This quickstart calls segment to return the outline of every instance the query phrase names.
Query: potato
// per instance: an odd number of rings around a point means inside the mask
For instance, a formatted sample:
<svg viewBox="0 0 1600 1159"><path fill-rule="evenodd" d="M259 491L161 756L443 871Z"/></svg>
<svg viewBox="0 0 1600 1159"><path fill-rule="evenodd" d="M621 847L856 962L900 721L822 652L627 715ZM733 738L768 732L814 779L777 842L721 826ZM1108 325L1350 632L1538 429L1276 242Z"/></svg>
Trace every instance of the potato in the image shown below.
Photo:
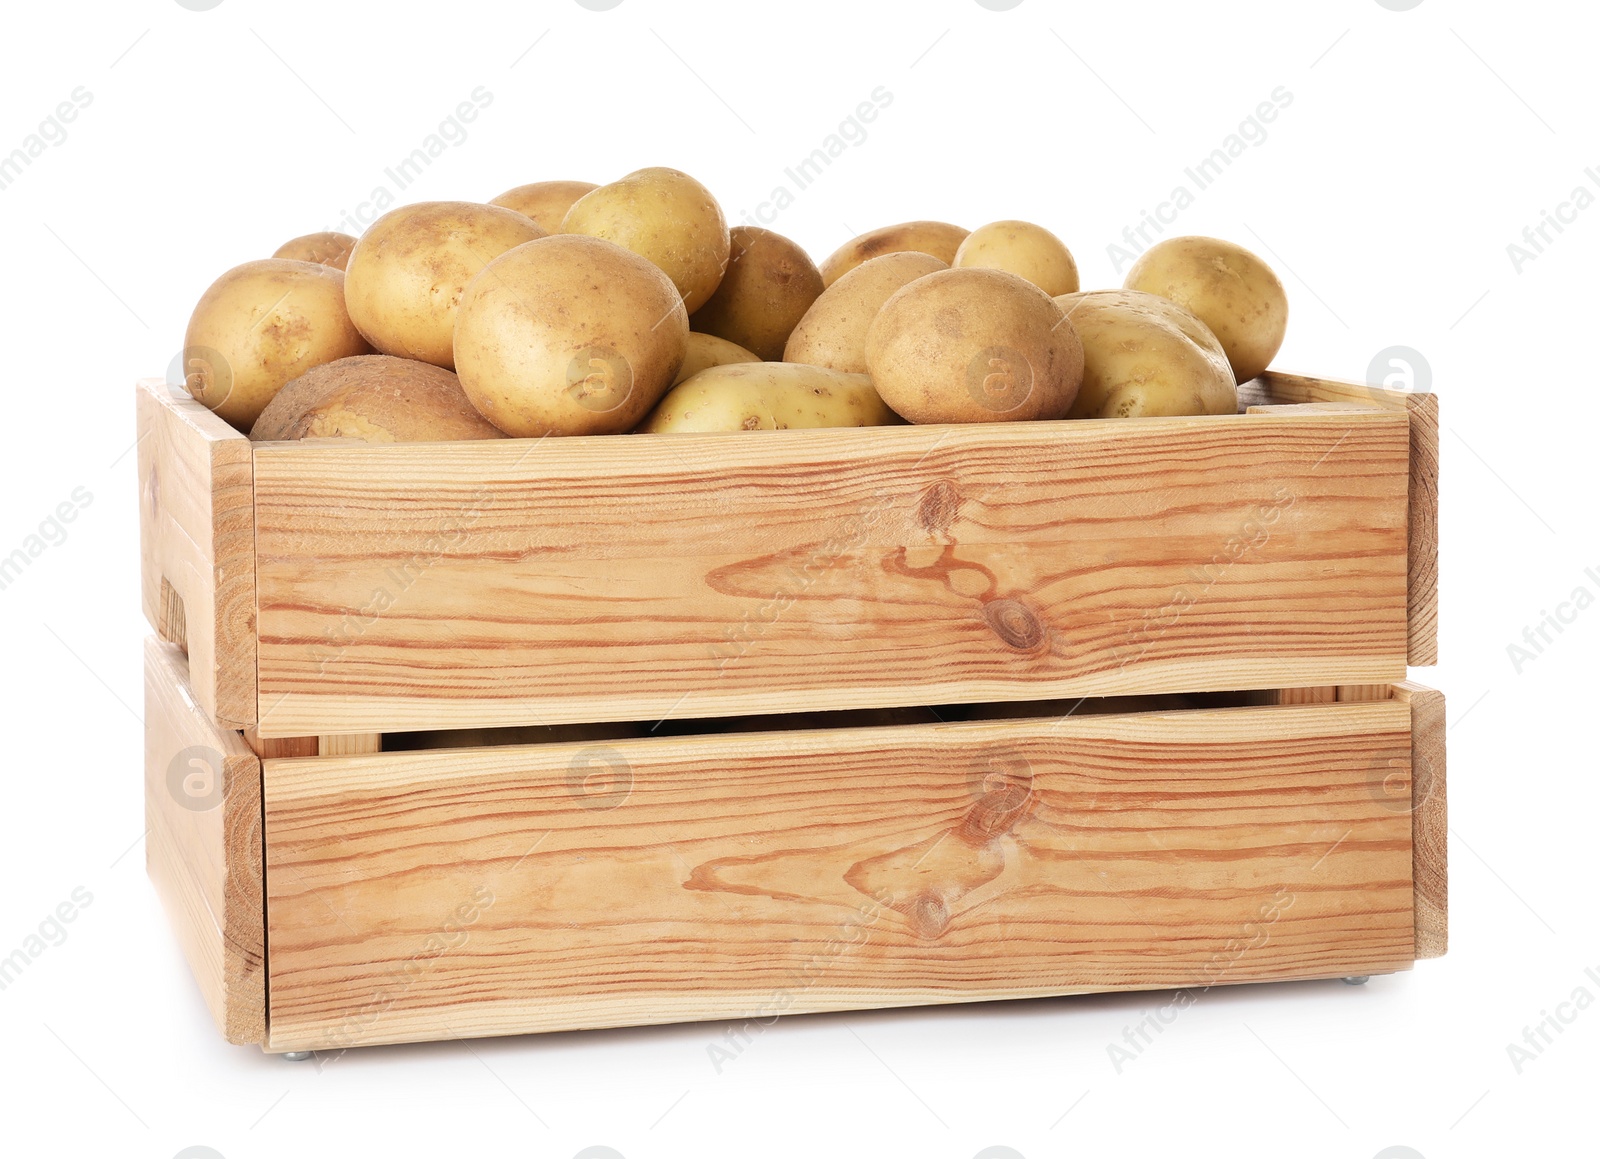
<svg viewBox="0 0 1600 1159"><path fill-rule="evenodd" d="M398 208L379 218L356 243L347 268L346 297L351 319L377 351L453 368L452 332L463 288L491 259L520 244L546 236L546 232L527 217L504 208L467 202L427 202Z"/></svg>
<svg viewBox="0 0 1600 1159"><path fill-rule="evenodd" d="M454 336L461 385L477 409L498 428L514 436L575 435L623 432L632 429L669 389L686 354L688 323L680 296L669 278L645 258L603 239L577 235L554 235L514 248L488 264L463 293Z"/></svg>
<svg viewBox="0 0 1600 1159"><path fill-rule="evenodd" d="M249 433L254 441L336 437L368 442L406 442L504 438L503 434L479 414L469 401L454 373L431 364L384 355L367 355L341 359L315 368L285 385L265 408Z"/></svg>
<svg viewBox="0 0 1600 1159"><path fill-rule="evenodd" d="M793 363L760 362L715 366L699 373L670 390L639 429L648 433L701 432L888 425L898 422L897 416L883 403L866 375L845 373Z"/></svg>
<svg viewBox="0 0 1600 1159"><path fill-rule="evenodd" d="M1189 236L1160 241L1140 256L1129 270L1123 286L1128 289L1157 294L1186 308L1203 321L1223 346L1237 383L1249 382L1268 367L1281 346L1287 323L1288 307L1284 286L1269 266L1253 253L1232 243L1207 237Z"/></svg>
<svg viewBox="0 0 1600 1159"><path fill-rule="evenodd" d="M927 274L949 268L945 261L918 251L902 251L874 258L850 271L824 290L792 331L782 355L785 361L809 364L859 374L867 371L865 353L867 332L871 322L886 301L903 286Z"/></svg>
<svg viewBox="0 0 1600 1159"><path fill-rule="evenodd" d="M1238 411L1235 381L1220 343L1204 324L1190 312L1160 296L1128 290L1105 290L1065 295L1055 299L1077 331L1084 353L1083 383L1069 417L1100 418L1169 415L1232 414Z"/></svg>
<svg viewBox="0 0 1600 1159"><path fill-rule="evenodd" d="M187 390L198 400L241 431L248 430L281 386L316 366L353 355L371 351L345 310L345 273L323 264L279 259L263 259L245 263L225 273L208 288L193 311L186 333L183 360Z"/></svg>
<svg viewBox="0 0 1600 1159"><path fill-rule="evenodd" d="M805 251L790 239L760 227L738 226L730 231L730 262L714 294L690 318L691 329L723 337L758 354L764 360L781 360L790 333L824 289L820 272Z"/></svg>
<svg viewBox="0 0 1600 1159"><path fill-rule="evenodd" d="M937 221L915 221L884 227L862 234L843 245L826 259L820 267L825 286L830 286L846 273L874 258L894 252L915 251L926 253L949 265L969 232L957 226Z"/></svg>
<svg viewBox="0 0 1600 1159"><path fill-rule="evenodd" d="M296 237L283 244L272 254L272 258L303 261L325 265L342 271L346 269L350 253L356 242L357 238L341 232L325 231Z"/></svg>
<svg viewBox="0 0 1600 1159"><path fill-rule="evenodd" d="M1013 273L1036 285L1052 297L1079 291L1079 275L1075 260L1066 246L1051 232L1038 225L1022 221L1004 220L980 226L962 242L950 264L959 268L993 268Z"/></svg>
<svg viewBox="0 0 1600 1159"><path fill-rule="evenodd" d="M664 271L679 290L685 308L690 314L704 306L718 287L730 257L730 235L720 206L705 187L686 174L670 168L646 168L594 190L575 202L564 219L562 233L587 235L611 241L642 256Z"/></svg>
<svg viewBox="0 0 1600 1159"><path fill-rule="evenodd" d="M553 180L523 185L507 191L492 199L488 204L503 207L527 216L548 233L560 232L565 215L576 200L599 187L595 183L566 180Z"/></svg>
<svg viewBox="0 0 1600 1159"><path fill-rule="evenodd" d="M871 379L882 397L897 413L914 423L958 423L1062 418L1069 412L1083 373L1083 350L1059 306L1043 291L1013 274L995 270L971 268L938 271L917 279L896 292L877 314L868 330L866 357Z"/></svg>
<svg viewBox="0 0 1600 1159"><path fill-rule="evenodd" d="M734 343L712 335L692 331L688 334L685 358L673 382L673 386L712 366L738 363L763 361L756 354Z"/></svg>

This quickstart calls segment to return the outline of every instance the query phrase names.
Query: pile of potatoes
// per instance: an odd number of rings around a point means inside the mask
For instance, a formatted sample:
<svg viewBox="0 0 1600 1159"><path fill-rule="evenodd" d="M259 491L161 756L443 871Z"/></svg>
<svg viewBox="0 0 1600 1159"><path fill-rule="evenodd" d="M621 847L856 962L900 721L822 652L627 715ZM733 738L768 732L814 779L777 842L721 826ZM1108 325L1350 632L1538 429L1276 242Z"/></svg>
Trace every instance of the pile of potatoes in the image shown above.
<svg viewBox="0 0 1600 1159"><path fill-rule="evenodd" d="M513 189L487 203L431 202L396 208L358 238L327 232L293 239L271 256L230 269L208 289L193 312L184 344L184 383L194 397L255 440L337 437L370 441L423 441L640 432L658 433L1235 413L1238 385L1264 371L1281 344L1288 314L1283 286L1264 261L1236 245L1200 236L1169 239L1144 252L1120 289L1081 291L1074 255L1052 232L1024 221L997 221L970 232L942 222L919 221L873 230L846 243L819 266L792 240L757 226L732 227L705 186L674 169L650 167L606 185L551 180Z"/></svg>

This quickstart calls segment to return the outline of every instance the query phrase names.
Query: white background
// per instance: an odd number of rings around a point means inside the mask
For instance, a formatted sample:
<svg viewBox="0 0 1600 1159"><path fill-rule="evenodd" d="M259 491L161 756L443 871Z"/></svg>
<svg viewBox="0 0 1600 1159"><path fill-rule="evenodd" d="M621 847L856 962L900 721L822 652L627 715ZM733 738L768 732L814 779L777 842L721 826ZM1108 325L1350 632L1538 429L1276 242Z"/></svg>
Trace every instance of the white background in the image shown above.
<svg viewBox="0 0 1600 1159"><path fill-rule="evenodd" d="M0 1153L169 1157L197 1145L227 1156L451 1153L567 1157L600 1145L626 1156L801 1155L1152 1154L1311 1156L1574 1154L1600 1069L1600 1005L1587 1008L1520 1074L1506 1048L1581 987L1600 999L1600 941L1595 902L1595 652L1600 610L1587 610L1519 673L1506 648L1581 585L1600 595L1594 343L1600 207L1586 209L1519 271L1506 248L1581 185L1600 195L1592 27L1581 4L1283 2L980 6L977 2L764 4L629 0L601 13L567 0L336 5L310 0L228 0L198 13L170 0L6 6L0 155L18 145L80 85L90 105L0 196L7 427L0 555L18 546L79 487L93 502L0 598L5 645L6 783L0 822L0 957L13 951L79 886L93 902L0 998ZM1166 995L1133 995L784 1020L718 1075L706 1057L719 1025L363 1050L319 1068L223 1044L209 1020L142 867L141 676L132 383L173 361L193 302L219 272L350 213L478 85L493 103L403 197L484 199L532 179L610 180L642 165L675 165L705 181L737 221L880 85L894 98L877 122L772 224L821 257L856 231L908 218L1038 220L1074 247L1088 289L1120 282L1107 248L1281 85L1293 102L1171 229L1233 238L1273 261L1289 288L1293 313L1279 368L1361 380L1380 349L1414 348L1443 404L1443 664L1415 675L1450 695L1451 954L1355 990L1332 981L1213 991L1119 1075L1106 1048Z"/></svg>

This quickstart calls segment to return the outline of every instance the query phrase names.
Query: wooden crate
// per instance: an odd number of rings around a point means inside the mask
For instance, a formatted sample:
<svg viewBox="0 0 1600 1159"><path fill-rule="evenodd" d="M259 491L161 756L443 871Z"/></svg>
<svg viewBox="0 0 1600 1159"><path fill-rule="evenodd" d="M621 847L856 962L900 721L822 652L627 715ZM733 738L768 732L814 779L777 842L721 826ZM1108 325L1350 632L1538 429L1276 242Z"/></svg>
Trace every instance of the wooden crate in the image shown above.
<svg viewBox="0 0 1600 1159"><path fill-rule="evenodd" d="M1415 684L1343 688L1299 705L1300 690L1253 697L1239 707L1011 716L943 724L777 730L344 755L307 755L298 742L256 741L213 725L195 703L180 649L153 639L147 648L147 795L151 868L207 1000L228 1038L282 1051L582 1028L1148 988L1181 988L1391 972L1445 951L1445 788L1443 698Z"/></svg>
<svg viewBox="0 0 1600 1159"><path fill-rule="evenodd" d="M1023 699L1390 682L1435 659L1437 420L1434 398L1276 373L1247 385L1245 414L1213 417L767 432L758 437L676 435L385 445L324 441L252 444L196 402L149 381L138 390L144 606L159 635L187 648L196 702L219 724L270 739L344 736L357 751L379 732Z"/></svg>

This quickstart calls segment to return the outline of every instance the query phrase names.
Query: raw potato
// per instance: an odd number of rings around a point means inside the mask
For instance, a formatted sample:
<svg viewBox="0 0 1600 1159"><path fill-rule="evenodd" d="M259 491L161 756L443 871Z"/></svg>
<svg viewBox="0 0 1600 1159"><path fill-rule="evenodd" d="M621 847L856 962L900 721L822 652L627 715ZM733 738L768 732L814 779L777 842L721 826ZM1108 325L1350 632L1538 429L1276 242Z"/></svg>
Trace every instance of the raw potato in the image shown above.
<svg viewBox="0 0 1600 1159"><path fill-rule="evenodd" d="M703 371L673 388L639 429L648 433L701 432L890 425L898 422L897 416L884 404L866 375L845 373L792 363L760 362L718 366Z"/></svg>
<svg viewBox="0 0 1600 1159"><path fill-rule="evenodd" d="M685 356L689 324L678 293L668 277L646 259L608 241L580 235L555 235L514 248L493 261L468 286L461 300L455 334L458 373L464 390L478 410L498 428L514 436L612 434L632 429L669 389Z"/></svg>
<svg viewBox="0 0 1600 1159"><path fill-rule="evenodd" d="M1288 306L1284 286L1270 267L1253 253L1232 243L1207 237L1187 236L1158 242L1137 259L1125 278L1125 288L1157 294L1190 310L1206 324L1223 346L1237 383L1247 382L1266 370L1281 346L1287 324Z"/></svg>
<svg viewBox="0 0 1600 1159"><path fill-rule="evenodd" d="M867 369L865 351L868 328L882 305L902 287L923 276L949 267L945 261L919 251L901 251L873 259L848 272L823 291L793 330L783 352L784 361L810 364L853 373L865 373Z"/></svg>
<svg viewBox="0 0 1600 1159"><path fill-rule="evenodd" d="M183 359L186 388L198 400L241 431L247 431L281 386L316 366L371 350L345 311L345 273L325 265L280 259L264 259L245 263L225 273L207 289L194 310L186 332Z"/></svg>
<svg viewBox="0 0 1600 1159"><path fill-rule="evenodd" d="M690 331L688 336L685 357L673 384L673 386L712 366L762 361L756 354L734 343L713 335Z"/></svg>
<svg viewBox="0 0 1600 1159"><path fill-rule="evenodd" d="M342 271L346 269L349 257L357 238L341 232L325 231L296 237L285 243L272 254L273 258L311 262L328 266Z"/></svg>
<svg viewBox="0 0 1600 1159"><path fill-rule="evenodd" d="M712 297L690 317L691 328L735 342L769 361L782 360L786 343L795 326L824 289L821 274L804 250L791 240L772 231L757 227L737 226L730 231L730 262Z"/></svg>
<svg viewBox="0 0 1600 1159"><path fill-rule="evenodd" d="M1036 285L1052 297L1079 291L1079 274L1075 260L1066 246L1051 232L1038 225L1022 221L1004 220L987 224L975 230L961 243L951 263L953 267L993 268L1013 273Z"/></svg>
<svg viewBox="0 0 1600 1159"><path fill-rule="evenodd" d="M524 215L535 221L547 234L559 232L566 214L578 199L598 187L595 183L567 180L553 180L523 185L507 191L492 199L489 204L506 208Z"/></svg>
<svg viewBox="0 0 1600 1159"><path fill-rule="evenodd" d="M825 286L830 286L845 274L872 259L889 253L916 251L934 256L947 265L951 264L959 247L968 235L968 231L952 224L934 221L914 221L884 227L862 234L843 245L826 259L820 267Z"/></svg>
<svg viewBox="0 0 1600 1159"><path fill-rule="evenodd" d="M871 378L882 397L897 413L914 423L961 423L1063 418L1069 413L1083 375L1083 348L1059 306L1041 290L1015 275L988 269L949 269L924 276L895 293L878 313L868 331L866 355Z"/></svg>
<svg viewBox="0 0 1600 1159"><path fill-rule="evenodd" d="M346 296L351 319L378 351L454 368L452 337L455 317L464 287L492 259L514 247L546 236L546 232L524 215L499 207L467 202L428 202L397 208L378 219L358 241L347 267Z"/></svg>
<svg viewBox="0 0 1600 1159"><path fill-rule="evenodd" d="M367 355L342 359L315 368L284 386L267 406L250 431L252 441L339 437L367 442L411 442L503 438L503 434L480 415L471 404L454 373L431 364L384 355Z"/></svg>
<svg viewBox="0 0 1600 1159"><path fill-rule="evenodd" d="M1069 418L1104 418L1238 413L1238 401L1234 377L1220 343L1203 322L1181 306L1155 295L1128 290L1105 290L1065 295L1056 299L1081 339L1084 361L1083 382Z"/></svg>
<svg viewBox="0 0 1600 1159"><path fill-rule="evenodd" d="M685 173L669 168L646 168L590 192L574 203L563 222L562 233L587 235L611 241L646 258L667 274L679 291L686 311L692 314L712 298L730 258L730 235L720 206L705 187Z"/></svg>

